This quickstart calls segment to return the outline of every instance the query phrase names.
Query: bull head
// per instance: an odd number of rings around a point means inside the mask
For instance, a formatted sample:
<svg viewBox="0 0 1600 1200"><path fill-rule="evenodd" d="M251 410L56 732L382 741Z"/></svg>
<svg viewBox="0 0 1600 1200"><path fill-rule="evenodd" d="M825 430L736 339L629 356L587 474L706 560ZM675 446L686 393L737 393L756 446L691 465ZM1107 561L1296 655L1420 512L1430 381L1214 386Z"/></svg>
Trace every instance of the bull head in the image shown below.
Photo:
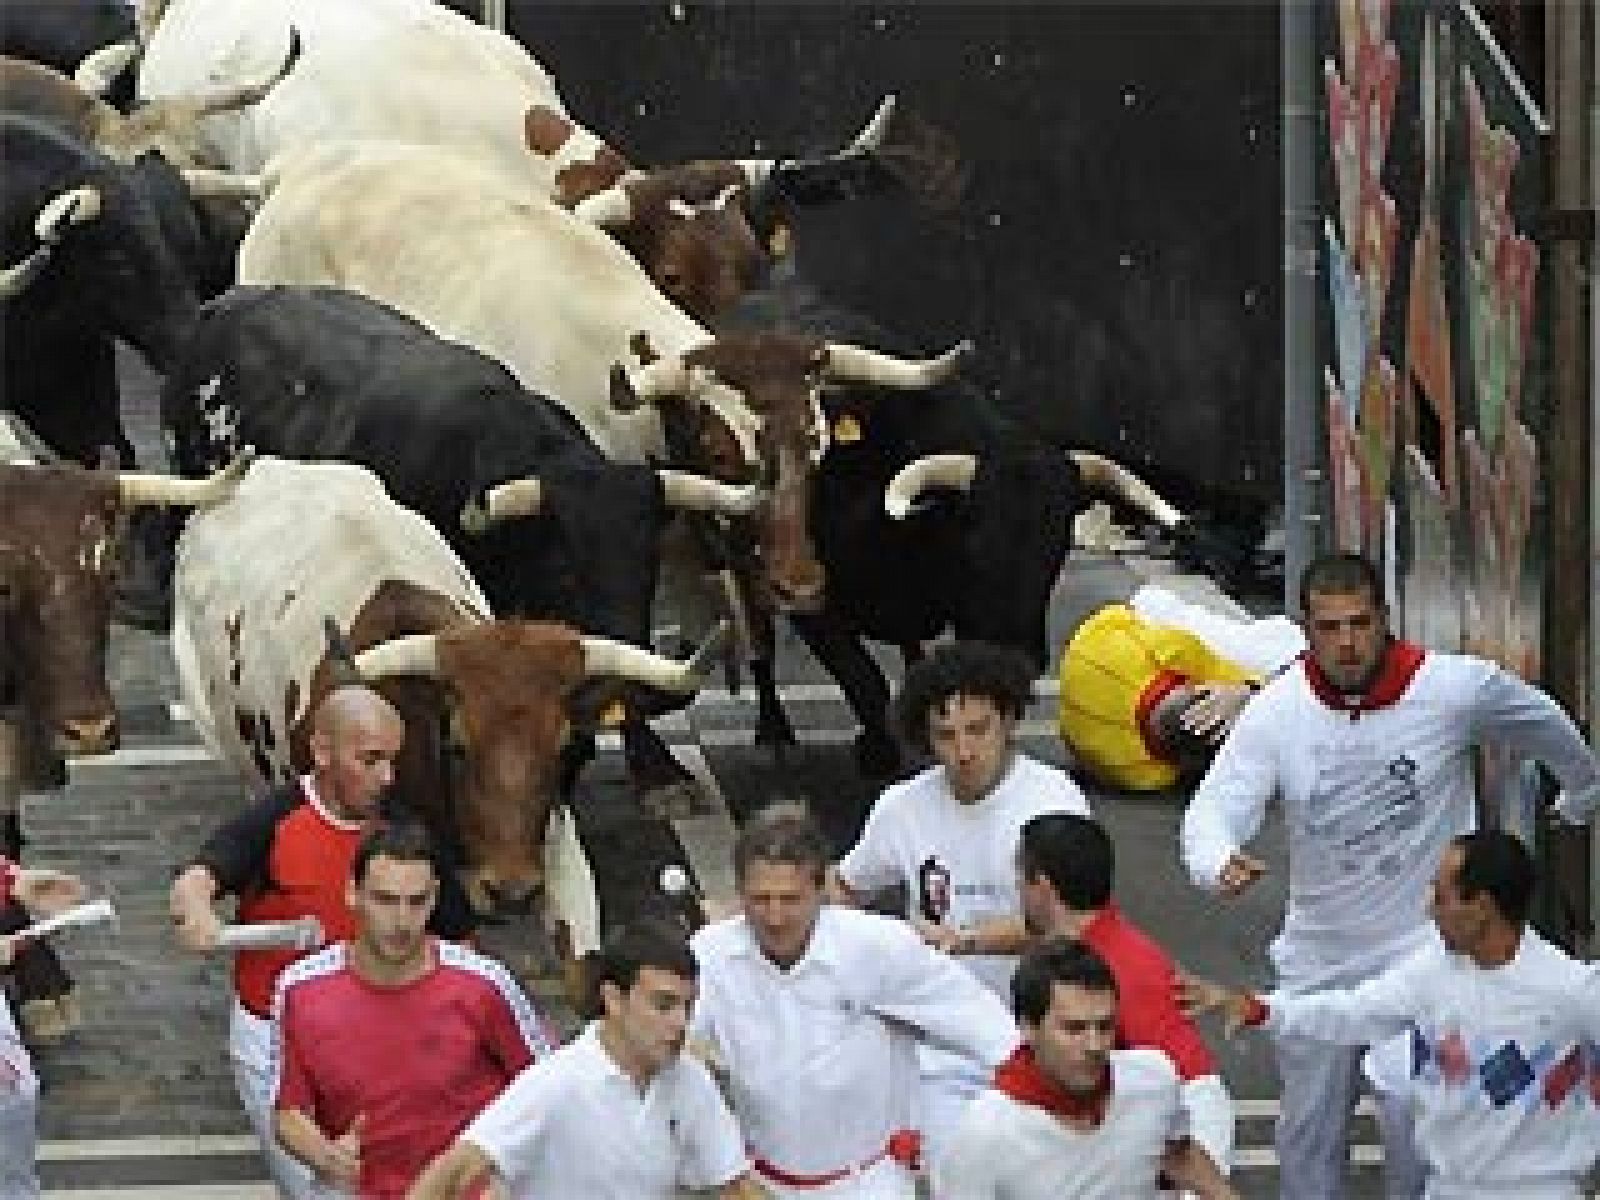
<svg viewBox="0 0 1600 1200"><path fill-rule="evenodd" d="M830 383L860 382L900 390L930 389L951 377L972 352L971 342L962 342L944 354L927 360L902 359L851 345L786 334L728 334L681 354L659 359L630 374L618 366L612 370L612 403L624 410L650 401L661 407L672 455L696 469L727 478L755 477L771 488L771 500L757 515L756 536L769 603L787 610L812 611L821 606L826 578L809 539L807 513L812 474L827 451L831 435L821 403L821 390Z"/></svg>
<svg viewBox="0 0 1600 1200"><path fill-rule="evenodd" d="M702 686L706 659L716 651L722 632L686 662L676 662L636 647L545 622L501 621L457 627L437 633L400 636L373 646L353 656L360 675L369 681L402 677L424 678L439 684L447 725L460 742L460 764L450 810L469 863L465 882L476 907L487 910L524 910L546 883L545 850L552 810L557 804L563 744L572 730L604 716L588 709L601 694L585 686L607 680L613 686L607 706L615 705L624 683L687 694Z"/></svg>

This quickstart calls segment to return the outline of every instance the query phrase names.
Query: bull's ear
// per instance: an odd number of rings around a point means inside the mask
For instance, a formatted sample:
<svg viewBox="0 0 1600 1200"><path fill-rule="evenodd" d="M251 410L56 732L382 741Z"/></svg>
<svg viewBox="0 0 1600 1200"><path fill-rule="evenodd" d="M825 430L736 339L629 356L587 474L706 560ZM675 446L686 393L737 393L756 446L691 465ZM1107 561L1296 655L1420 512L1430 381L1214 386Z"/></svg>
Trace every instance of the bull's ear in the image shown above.
<svg viewBox="0 0 1600 1200"><path fill-rule="evenodd" d="M612 678L598 677L584 680L568 694L566 705L568 718L573 727L584 732L618 728L631 714L626 693L627 685L622 681Z"/></svg>
<svg viewBox="0 0 1600 1200"><path fill-rule="evenodd" d="M327 659L330 669L331 681L334 686L363 683L362 677L356 665L353 648L333 617L327 615L324 619L324 630L327 647Z"/></svg>

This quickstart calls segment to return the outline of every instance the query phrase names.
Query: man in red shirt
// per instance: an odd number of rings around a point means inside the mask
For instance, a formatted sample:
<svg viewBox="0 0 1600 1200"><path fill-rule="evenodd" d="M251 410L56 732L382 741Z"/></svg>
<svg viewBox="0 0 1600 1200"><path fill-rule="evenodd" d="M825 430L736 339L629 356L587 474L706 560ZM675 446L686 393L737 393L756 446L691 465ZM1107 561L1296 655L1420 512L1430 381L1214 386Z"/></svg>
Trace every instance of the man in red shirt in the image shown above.
<svg viewBox="0 0 1600 1200"><path fill-rule="evenodd" d="M1192 1135L1225 1175L1231 1168L1234 1133L1234 1105L1205 1041L1179 1006L1179 980L1174 962L1158 944L1125 918L1112 898L1115 856L1112 842L1102 826L1091 818L1059 812L1035 817L1023 826L1018 855L1024 915L1030 931L1040 935L1077 939L1089 947L1112 968L1118 996L1116 1031L1118 1048L1152 1048L1164 1051L1177 1070Z"/></svg>
<svg viewBox="0 0 1600 1200"><path fill-rule="evenodd" d="M424 931L440 886L427 833L417 823L405 822L377 828L363 838L356 852L347 898L358 923L356 936L291 964L280 976L273 1005L276 1131L281 1146L312 1170L321 1184L377 1200L401 1197L429 1162L448 1148L462 1130L521 1070L552 1049L538 1016L504 967L463 947L431 938Z"/></svg>
<svg viewBox="0 0 1600 1200"><path fill-rule="evenodd" d="M328 692L316 710L310 742L312 773L273 789L217 829L173 883L169 901L179 945L197 954L215 953L223 926L214 905L224 894L238 895L237 921L252 923L316 916L329 943L355 935L356 925L346 895L358 841L380 814L405 732L399 713L379 694L365 686L345 685ZM278 972L302 953L294 948L241 949L234 961L235 1000L230 1018L229 1053L241 1102L261 1145L267 1167L281 1193L295 1199L310 1193L311 1177L302 1165L282 1152L273 1135L270 1009ZM444 937L460 937L471 931L470 912L452 876L441 882L454 887L455 903L440 903L431 928Z"/></svg>

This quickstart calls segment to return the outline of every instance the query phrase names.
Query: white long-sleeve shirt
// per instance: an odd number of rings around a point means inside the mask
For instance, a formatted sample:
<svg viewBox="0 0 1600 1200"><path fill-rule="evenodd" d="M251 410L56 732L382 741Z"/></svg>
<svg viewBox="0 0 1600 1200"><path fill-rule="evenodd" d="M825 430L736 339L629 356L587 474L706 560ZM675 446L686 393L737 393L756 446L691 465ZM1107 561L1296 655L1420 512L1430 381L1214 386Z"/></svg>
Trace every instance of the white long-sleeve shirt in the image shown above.
<svg viewBox="0 0 1600 1200"><path fill-rule="evenodd" d="M906 923L836 905L822 908L803 958L785 971L765 957L742 916L703 927L691 941L701 971L690 1035L710 1043L727 1069L732 1106L753 1157L795 1174L818 1175L868 1161L882 1152L891 1133L910 1126L918 1076L915 1048L920 1037L961 1053L990 1070L1005 1059L1020 1041L1013 1019L994 994L956 961L929 948Z"/></svg>
<svg viewBox="0 0 1600 1200"><path fill-rule="evenodd" d="M1348 991L1267 995L1267 1029L1336 1043L1359 1045L1411 1029L1411 1092L1416 1104L1416 1136L1419 1153L1430 1169L1427 1200L1576 1200L1581 1176L1600 1158L1600 965L1575 962L1528 929L1510 963L1489 970L1448 951L1437 937L1378 976Z"/></svg>
<svg viewBox="0 0 1600 1200"><path fill-rule="evenodd" d="M1488 740L1545 763L1566 788L1565 814L1578 819L1600 803L1600 765L1572 723L1547 695L1485 659L1429 652L1397 703L1352 714L1329 706L1311 689L1303 663L1272 682L1246 707L1195 794L1184 816L1181 838L1184 865L1199 886L1216 888L1224 863L1259 831L1270 798L1279 796L1289 834L1289 895L1284 924L1270 951L1282 985L1303 990L1359 982L1424 943L1428 933L1425 903L1433 873L1450 839L1473 828L1475 819L1471 748Z"/></svg>

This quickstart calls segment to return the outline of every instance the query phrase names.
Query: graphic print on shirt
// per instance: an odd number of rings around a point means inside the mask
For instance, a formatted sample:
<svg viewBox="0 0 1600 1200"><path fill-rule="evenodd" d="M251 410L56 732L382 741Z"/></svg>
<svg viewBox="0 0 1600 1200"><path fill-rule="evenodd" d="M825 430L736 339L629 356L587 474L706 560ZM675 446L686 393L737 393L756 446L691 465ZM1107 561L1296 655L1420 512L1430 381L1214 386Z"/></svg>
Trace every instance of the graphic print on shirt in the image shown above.
<svg viewBox="0 0 1600 1200"><path fill-rule="evenodd" d="M952 900L952 875L950 869L936 856L930 856L921 863L917 872L917 894L919 911L925 920L936 923L944 923L950 912Z"/></svg>
<svg viewBox="0 0 1600 1200"><path fill-rule="evenodd" d="M1600 1107L1600 1045L1585 1043L1543 1041L1531 1049L1517 1040L1466 1036L1459 1029L1423 1031L1411 1028L1411 1077L1445 1087L1476 1089L1497 1109L1519 1101L1524 1107L1558 1109L1570 1099Z"/></svg>
<svg viewBox="0 0 1600 1200"><path fill-rule="evenodd" d="M1318 845L1324 860L1344 875L1365 871L1387 879L1400 875L1410 868L1411 839L1400 836L1418 829L1424 818L1417 761L1407 753L1372 745L1317 746L1319 768L1308 798L1304 834Z"/></svg>

